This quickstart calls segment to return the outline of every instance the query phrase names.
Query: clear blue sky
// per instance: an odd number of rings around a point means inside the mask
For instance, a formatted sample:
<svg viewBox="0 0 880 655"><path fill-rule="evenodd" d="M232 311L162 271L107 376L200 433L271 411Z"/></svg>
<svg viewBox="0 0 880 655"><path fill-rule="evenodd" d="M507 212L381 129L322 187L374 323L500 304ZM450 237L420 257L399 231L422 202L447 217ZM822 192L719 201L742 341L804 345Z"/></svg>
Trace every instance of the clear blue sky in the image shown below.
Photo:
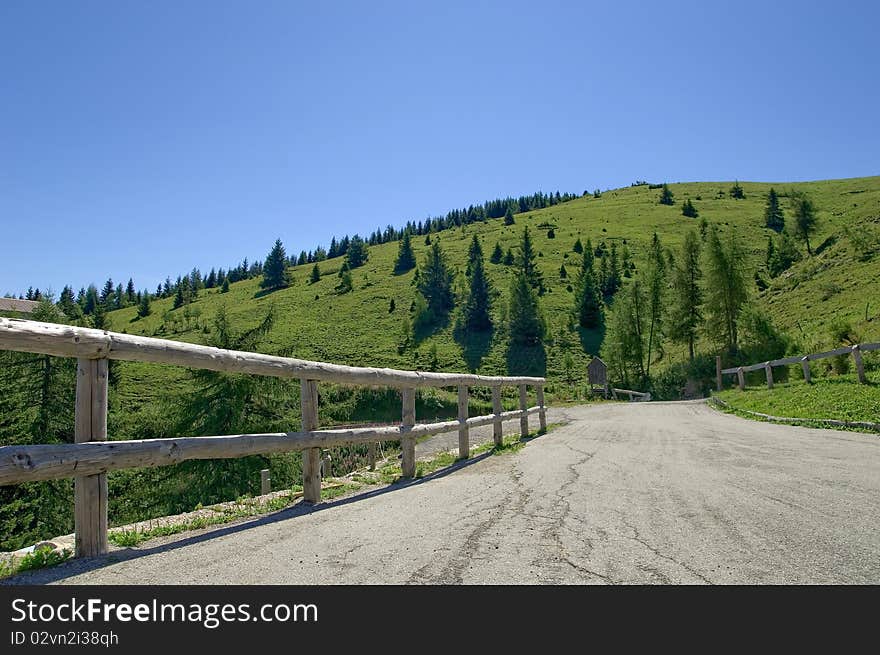
<svg viewBox="0 0 880 655"><path fill-rule="evenodd" d="M327 243L333 234L364 232L507 194L617 187L634 181L739 180L793 181L880 174L880 55L878 2L685 2L639 3L609 2L400 2L61 2L3 0L0 14L0 292L99 284L109 277L153 290L163 277L265 256L276 236L293 252Z"/></svg>

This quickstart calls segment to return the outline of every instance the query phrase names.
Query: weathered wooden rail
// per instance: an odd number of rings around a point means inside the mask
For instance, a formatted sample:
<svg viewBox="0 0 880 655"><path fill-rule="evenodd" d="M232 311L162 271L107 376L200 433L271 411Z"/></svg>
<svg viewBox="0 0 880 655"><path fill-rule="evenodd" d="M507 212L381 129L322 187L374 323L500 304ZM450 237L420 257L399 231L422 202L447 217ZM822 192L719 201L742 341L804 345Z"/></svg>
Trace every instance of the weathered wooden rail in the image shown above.
<svg viewBox="0 0 880 655"><path fill-rule="evenodd" d="M826 358L851 355L854 361L859 382L863 384L867 383L862 355L863 352L880 350L880 343L867 343L841 347L833 350L801 356L794 356L743 366L722 369L720 356L716 357L716 387L719 392L723 387L723 375L736 375L739 388L742 390L746 388L745 373L760 370L765 371L767 385L769 389L773 389L774 381L772 368L776 367L801 364L805 382L810 383L811 379L810 362Z"/></svg>
<svg viewBox="0 0 880 655"><path fill-rule="evenodd" d="M543 389L545 378L468 375L343 366L90 329L0 317L0 349L77 358L77 371L74 444L0 446L0 485L73 477L75 481L75 547L77 557L107 553L107 472L127 468L163 466L194 459L227 459L262 454L302 451L303 497L308 502L319 503L321 488L321 448L384 441L401 441L403 478L413 478L416 469L415 446L416 438L458 429L460 458L469 457L469 429L492 424L494 443L502 444L502 422L519 418L522 437L529 433L529 416L537 413L541 430L547 429ZM109 359L157 363L228 372L301 379L302 430L295 432L116 441L107 441L107 375ZM321 430L318 426L318 382L393 387L401 390L402 418L400 426ZM415 391L421 387L458 387L458 420L416 424ZM475 417L467 416L470 386L491 387L493 414ZM519 410L502 412L501 387L519 387ZM535 387L537 406L528 408L528 386Z"/></svg>

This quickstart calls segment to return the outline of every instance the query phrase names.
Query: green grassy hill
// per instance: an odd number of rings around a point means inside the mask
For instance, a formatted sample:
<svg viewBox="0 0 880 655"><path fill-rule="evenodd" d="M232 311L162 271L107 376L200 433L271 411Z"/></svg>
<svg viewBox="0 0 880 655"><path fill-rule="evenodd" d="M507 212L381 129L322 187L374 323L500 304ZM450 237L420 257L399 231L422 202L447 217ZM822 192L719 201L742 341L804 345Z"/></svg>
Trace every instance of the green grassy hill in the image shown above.
<svg viewBox="0 0 880 655"><path fill-rule="evenodd" d="M676 205L658 205L659 190L643 185L604 192L599 199L589 196L541 210L516 215L516 225L506 226L498 219L432 234L462 274L471 235L479 235L487 258L496 242L515 249L524 225L531 227L548 290L541 300L552 333L546 351L546 375L559 379L565 352L572 352L581 372L590 354L598 352L602 334L568 330L572 294L569 289L581 258L571 250L576 239L627 245L637 265L655 230L665 246L677 250L686 231L699 225L699 221L681 215L681 202L690 197L703 217L724 231L735 227L745 238L754 269L762 264L769 231L763 227L763 206L771 185L782 195L794 189L808 193L818 207L818 230L812 242L818 254L802 261L770 283L764 292L753 291L779 325L810 347L824 342L832 318L847 318L865 339L880 337L880 255L862 261L848 232L880 231L880 177L802 183L741 183L746 196L742 201L729 198L730 181L672 184ZM172 299L155 301L152 316L137 321L134 306L109 314L113 330L199 342L205 325L224 304L235 327L255 326L272 304L278 312L278 323L269 339L270 349L286 349L297 357L348 364L428 369L435 362L440 370L468 370L497 375L506 372L506 340L501 333L464 347L455 341L451 323L403 350L402 329L416 293L412 284L413 272L398 276L391 274L398 247L397 242L371 247L368 264L353 271L355 291L339 296L334 290L342 258L320 262L322 279L312 286L306 282L312 265L293 267L293 286L268 294L261 294L256 278L233 284L226 295L216 290L203 291L194 304L171 311ZM499 295L494 311L498 323L503 315L511 271L507 266L486 264ZM683 360L683 349L670 347L666 362ZM147 374L136 365L123 367L124 375L139 377ZM412 240L420 262L426 247L422 236ZM570 277L561 280L559 270L565 264ZM555 238L547 238L549 226L554 226ZM788 198L782 197L783 208L788 209ZM397 308L388 312L392 298Z"/></svg>

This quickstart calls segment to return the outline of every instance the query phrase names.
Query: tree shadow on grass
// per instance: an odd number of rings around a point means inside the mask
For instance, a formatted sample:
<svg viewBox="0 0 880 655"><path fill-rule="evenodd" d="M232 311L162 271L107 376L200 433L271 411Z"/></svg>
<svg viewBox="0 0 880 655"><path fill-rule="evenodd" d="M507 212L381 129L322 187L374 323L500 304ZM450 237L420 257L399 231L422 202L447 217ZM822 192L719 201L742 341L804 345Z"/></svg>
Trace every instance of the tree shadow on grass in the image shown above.
<svg viewBox="0 0 880 655"><path fill-rule="evenodd" d="M482 332L472 331L459 327L454 332L455 341L462 347L462 351L463 357L468 367L469 372L474 373L479 369L483 359L491 348L492 341L494 334L494 328Z"/></svg>
<svg viewBox="0 0 880 655"><path fill-rule="evenodd" d="M429 322L414 323L413 334L414 345L419 346L425 340L431 336L445 329L450 324L451 316L447 313Z"/></svg>
<svg viewBox="0 0 880 655"><path fill-rule="evenodd" d="M597 328L589 329L578 326L577 330L583 351L588 355L598 356L604 339L606 331L604 321Z"/></svg>
<svg viewBox="0 0 880 655"><path fill-rule="evenodd" d="M546 351L543 344L528 346L511 342L508 346L506 353L506 361L508 374L514 376L544 377L546 373Z"/></svg>

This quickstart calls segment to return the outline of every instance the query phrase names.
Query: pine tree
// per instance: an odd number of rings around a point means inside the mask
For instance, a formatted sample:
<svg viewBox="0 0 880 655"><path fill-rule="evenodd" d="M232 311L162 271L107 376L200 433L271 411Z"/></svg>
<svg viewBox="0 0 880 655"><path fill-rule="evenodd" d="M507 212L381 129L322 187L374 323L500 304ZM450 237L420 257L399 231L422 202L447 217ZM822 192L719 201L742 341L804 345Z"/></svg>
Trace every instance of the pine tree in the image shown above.
<svg viewBox="0 0 880 655"><path fill-rule="evenodd" d="M689 359L692 364L695 356L695 342L703 319L702 310L703 294L701 286L702 272L700 264L701 240L692 229L686 234L681 253L674 269L672 283L672 295L669 320L669 334L674 341L688 344Z"/></svg>
<svg viewBox="0 0 880 655"><path fill-rule="evenodd" d="M729 194L731 198L736 199L745 199L744 190L737 180L730 190Z"/></svg>
<svg viewBox="0 0 880 655"><path fill-rule="evenodd" d="M646 352L646 360L645 376L649 379L653 354L655 349L659 349L662 342L662 332L664 313L666 302L666 261L658 235L654 232L650 249L647 269L645 273L645 288L647 297L648 327L648 336Z"/></svg>
<svg viewBox="0 0 880 655"><path fill-rule="evenodd" d="M726 241L722 240L717 230L713 229L709 235L706 254L706 304L707 316L706 327L711 337L717 341L724 343L730 352L736 352L738 345L738 320L740 312L748 301L748 284L749 278L745 270L745 253L734 230L729 231Z"/></svg>
<svg viewBox="0 0 880 655"><path fill-rule="evenodd" d="M536 345L542 342L545 334L545 323L539 307L538 297L525 272L521 268L515 275L512 282L509 316L509 333L511 341L515 344L529 346Z"/></svg>
<svg viewBox="0 0 880 655"><path fill-rule="evenodd" d="M579 237L578 237L573 246L573 250L575 253L582 254L584 249L584 248L581 241Z"/></svg>
<svg viewBox="0 0 880 655"><path fill-rule="evenodd" d="M785 226L784 213L780 205L777 193L772 187L768 193L764 216L766 227L773 230L778 233L781 233Z"/></svg>
<svg viewBox="0 0 880 655"><path fill-rule="evenodd" d="M510 226L515 224L515 220L510 206L508 206L504 217L504 225Z"/></svg>
<svg viewBox="0 0 880 655"><path fill-rule="evenodd" d="M221 293L228 293L229 291L229 280L228 276L225 276L221 287Z"/></svg>
<svg viewBox="0 0 880 655"><path fill-rule="evenodd" d="M499 242L496 242L494 249L490 258L490 262L493 264L499 264L502 262L504 254L501 247Z"/></svg>
<svg viewBox="0 0 880 655"><path fill-rule="evenodd" d="M185 304L185 299L183 285L178 283L177 289L173 303L173 308L177 309Z"/></svg>
<svg viewBox="0 0 880 655"><path fill-rule="evenodd" d="M682 205L682 215L691 218L698 218L698 212L689 197Z"/></svg>
<svg viewBox="0 0 880 655"><path fill-rule="evenodd" d="M608 268L603 291L604 298L611 298L621 288L622 280L616 242L612 242L608 259Z"/></svg>
<svg viewBox="0 0 880 655"><path fill-rule="evenodd" d="M471 331L488 331L492 326L492 321L490 313L492 290L491 284L485 272L482 248L476 235L474 235L469 251L469 259L467 267L467 274L469 278L469 290L462 310L464 327Z"/></svg>
<svg viewBox="0 0 880 655"><path fill-rule="evenodd" d="M303 249L299 255L298 259L297 260L297 265L305 265L307 262L307 254Z"/></svg>
<svg viewBox="0 0 880 655"><path fill-rule="evenodd" d="M136 291L133 282L132 278L129 278L126 289L125 294L128 304L134 304L136 300Z"/></svg>
<svg viewBox="0 0 880 655"><path fill-rule="evenodd" d="M508 248L503 260L503 264L506 266L512 266L515 262L515 258L510 248Z"/></svg>
<svg viewBox="0 0 880 655"><path fill-rule="evenodd" d="M106 281L101 293L100 299L102 306L103 304L106 310L112 309L113 299L115 288L112 278Z"/></svg>
<svg viewBox="0 0 880 655"><path fill-rule="evenodd" d="M526 226L522 235L517 262L517 266L524 274L532 287L536 289L540 295L544 293L543 277L537 265L537 257L533 245L528 226Z"/></svg>
<svg viewBox="0 0 880 655"><path fill-rule="evenodd" d="M665 182L662 187L661 195L659 201L660 204L669 205L674 205L674 195L671 191Z"/></svg>
<svg viewBox="0 0 880 655"><path fill-rule="evenodd" d="M353 290L353 281L351 272L347 261L343 263L338 274L339 282L334 289L340 294L348 293Z"/></svg>
<svg viewBox="0 0 880 655"><path fill-rule="evenodd" d="M139 317L144 318L151 314L151 300L149 292L146 290L144 290L141 295L140 304L139 302L137 313Z"/></svg>
<svg viewBox="0 0 880 655"><path fill-rule="evenodd" d="M60 295L58 303L58 307L68 319L73 320L79 318L82 313L81 307L77 303L74 297L72 288L69 286L65 286Z"/></svg>
<svg viewBox="0 0 880 655"><path fill-rule="evenodd" d="M813 255L810 242L810 235L815 232L817 222L815 206L812 201L804 194L796 194L793 200L794 206L794 229L795 235L805 242L806 247L808 254Z"/></svg>
<svg viewBox="0 0 880 655"><path fill-rule="evenodd" d="M356 268L365 264L368 259L368 246L360 236L356 234L349 240L346 255L346 261L350 269Z"/></svg>
<svg viewBox="0 0 880 655"><path fill-rule="evenodd" d="M314 284L320 280L321 276L319 265L315 263L310 274L309 279L310 284Z"/></svg>
<svg viewBox="0 0 880 655"><path fill-rule="evenodd" d="M435 321L446 315L454 306L455 302L453 289L454 273L449 266L444 253L441 249L439 242L435 240L425 256L425 260L418 272L417 290L423 297L427 305L430 321Z"/></svg>
<svg viewBox="0 0 880 655"><path fill-rule="evenodd" d="M290 281L287 269L287 258L285 250L280 239L276 239L275 243L266 258L263 268L263 279L260 283L260 287L271 291L272 290L283 288L289 285Z"/></svg>
<svg viewBox="0 0 880 655"><path fill-rule="evenodd" d="M582 248L582 260L581 267L576 280L575 310L580 327L594 329L600 325L603 319L603 311L601 295L594 268L594 253L592 247L588 239L587 248Z"/></svg>
<svg viewBox="0 0 880 655"><path fill-rule="evenodd" d="M394 274L402 274L416 267L416 261L411 242L411 236L409 230L405 230L399 246L397 258L394 268Z"/></svg>
<svg viewBox="0 0 880 655"><path fill-rule="evenodd" d="M566 279L567 277L567 270L563 264L560 268L559 273L560 280L561 279Z"/></svg>

